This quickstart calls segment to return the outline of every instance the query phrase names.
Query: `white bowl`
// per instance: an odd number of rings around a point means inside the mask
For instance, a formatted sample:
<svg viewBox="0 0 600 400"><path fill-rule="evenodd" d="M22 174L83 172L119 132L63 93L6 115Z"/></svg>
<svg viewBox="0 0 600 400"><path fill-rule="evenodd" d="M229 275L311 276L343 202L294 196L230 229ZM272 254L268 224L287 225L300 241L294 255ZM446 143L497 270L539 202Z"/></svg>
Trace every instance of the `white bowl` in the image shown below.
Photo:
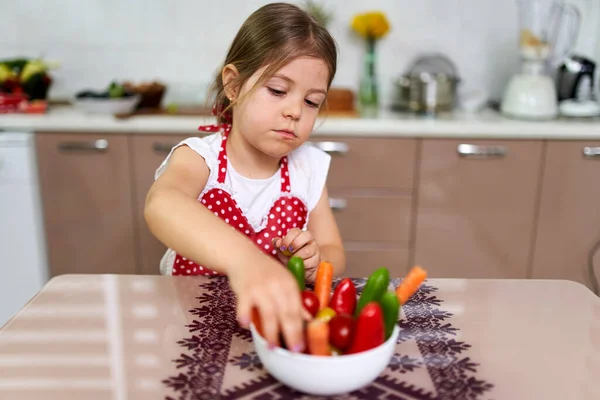
<svg viewBox="0 0 600 400"><path fill-rule="evenodd" d="M75 99L73 103L75 107L87 113L96 114L123 114L130 113L134 110L141 98L138 94L133 96L121 98L87 98Z"/></svg>
<svg viewBox="0 0 600 400"><path fill-rule="evenodd" d="M304 354L293 353L282 348L277 348L269 350L267 342L256 330L252 323L250 328L256 351L263 365L272 376L285 385L297 390L308 394L326 396L343 394L357 390L373 382L385 369L389 363L394 353L399 332L399 327L395 326L392 334L388 340L379 346L367 351L350 355L332 356L316 356Z"/></svg>

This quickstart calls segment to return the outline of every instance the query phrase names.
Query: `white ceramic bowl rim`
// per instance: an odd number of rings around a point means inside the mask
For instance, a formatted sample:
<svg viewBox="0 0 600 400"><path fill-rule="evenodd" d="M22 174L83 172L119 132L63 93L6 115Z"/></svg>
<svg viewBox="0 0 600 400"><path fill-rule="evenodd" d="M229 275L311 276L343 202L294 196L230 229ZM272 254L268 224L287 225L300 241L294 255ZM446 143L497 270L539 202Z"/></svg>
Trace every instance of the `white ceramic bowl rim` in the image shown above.
<svg viewBox="0 0 600 400"><path fill-rule="evenodd" d="M351 359L355 360L362 358L366 358L374 352L382 348L391 341L396 341L399 334L399 326L396 324L390 337L385 342L378 346L369 350L358 353L335 356L321 356L299 353L294 353L281 347L277 347L271 351L281 356L293 359L299 359L307 361L320 362L326 362L334 364L337 363L344 363ZM250 328L253 333L255 338L259 340L263 346L267 347L267 341L257 332L253 323L251 323Z"/></svg>

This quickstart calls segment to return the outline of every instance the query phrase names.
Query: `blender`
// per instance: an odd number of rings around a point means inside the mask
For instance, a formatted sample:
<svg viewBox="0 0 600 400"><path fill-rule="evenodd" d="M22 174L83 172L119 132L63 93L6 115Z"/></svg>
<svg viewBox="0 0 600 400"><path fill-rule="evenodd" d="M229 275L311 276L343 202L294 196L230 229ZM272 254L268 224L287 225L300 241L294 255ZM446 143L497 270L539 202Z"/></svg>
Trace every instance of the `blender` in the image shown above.
<svg viewBox="0 0 600 400"><path fill-rule="evenodd" d="M558 106L555 82L548 72L550 68L558 64L569 52L575 43L579 31L580 17L578 10L572 5L557 0L517 0L519 14L520 36L519 46L521 62L521 71L510 79L501 103L501 112L508 116L521 119L542 120L555 118L558 114Z"/></svg>

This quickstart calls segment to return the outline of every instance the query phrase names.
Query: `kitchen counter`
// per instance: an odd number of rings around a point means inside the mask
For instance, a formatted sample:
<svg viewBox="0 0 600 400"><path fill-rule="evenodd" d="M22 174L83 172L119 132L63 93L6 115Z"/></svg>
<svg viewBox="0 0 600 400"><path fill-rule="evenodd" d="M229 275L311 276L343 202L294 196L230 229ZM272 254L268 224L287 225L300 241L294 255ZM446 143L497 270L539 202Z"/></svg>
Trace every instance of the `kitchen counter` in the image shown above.
<svg viewBox="0 0 600 400"><path fill-rule="evenodd" d="M439 138L469 138L544 139L573 140L600 139L600 119L580 120L561 119L541 122L511 120L492 110L485 110L476 114L458 112L442 114L435 118L389 112L382 112L378 118L373 119L329 117L318 120L315 126L315 135L373 136ZM214 118L182 116L142 116L126 119L117 119L112 116L94 115L84 114L70 107L55 107L47 115L34 115L6 114L0 115L0 130L23 130L53 132L104 132L162 134L194 134L198 125L214 123Z"/></svg>
<svg viewBox="0 0 600 400"><path fill-rule="evenodd" d="M287 399L300 397L270 376L258 359L249 332L237 325L235 318L235 299L225 278L116 275L62 275L51 280L0 332L0 399L85 399L244 398ZM373 384L344 399L372 398L504 400L509 399L564 399L597 400L600 396L600 299L579 283L557 280L495 280L429 279L402 308L399 336L395 353L388 366ZM353 279L360 292L366 279Z"/></svg>

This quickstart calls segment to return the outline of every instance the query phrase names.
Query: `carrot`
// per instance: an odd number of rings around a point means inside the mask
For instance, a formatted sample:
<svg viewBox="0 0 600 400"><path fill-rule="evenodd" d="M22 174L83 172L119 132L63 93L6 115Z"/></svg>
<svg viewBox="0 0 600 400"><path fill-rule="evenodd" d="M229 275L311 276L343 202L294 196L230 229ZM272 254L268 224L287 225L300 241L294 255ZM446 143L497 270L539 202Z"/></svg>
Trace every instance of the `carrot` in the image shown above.
<svg viewBox="0 0 600 400"><path fill-rule="evenodd" d="M321 261L317 269L314 291L319 301L319 308L320 310L328 307L330 300L331 289L332 285L333 273L333 268L332 264L326 261Z"/></svg>
<svg viewBox="0 0 600 400"><path fill-rule="evenodd" d="M251 320L254 325L256 329L258 334L262 337L266 339L262 328L262 320L259 312L257 308L253 306L251 314ZM280 346L280 343L279 338L275 343L276 346Z"/></svg>
<svg viewBox="0 0 600 400"><path fill-rule="evenodd" d="M310 321L307 326L307 341L309 354L321 356L331 356L331 351L329 345L329 324L323 321L314 319Z"/></svg>
<svg viewBox="0 0 600 400"><path fill-rule="evenodd" d="M262 329L261 318L259 313L257 309L256 308L252 308L251 317L252 322L260 336L264 337L264 335Z"/></svg>
<svg viewBox="0 0 600 400"><path fill-rule="evenodd" d="M427 277L427 272L419 266L414 266L407 275L401 282L398 286L396 290L396 294L399 300L401 305L404 305L408 300L418 289L421 284Z"/></svg>

